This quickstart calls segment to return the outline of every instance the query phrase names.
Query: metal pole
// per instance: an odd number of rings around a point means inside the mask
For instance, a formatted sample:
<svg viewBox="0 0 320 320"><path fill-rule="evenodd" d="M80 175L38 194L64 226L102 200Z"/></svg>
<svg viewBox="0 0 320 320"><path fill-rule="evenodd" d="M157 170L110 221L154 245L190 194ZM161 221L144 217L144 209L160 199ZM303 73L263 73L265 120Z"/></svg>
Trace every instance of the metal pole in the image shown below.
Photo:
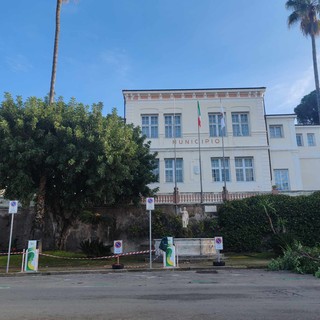
<svg viewBox="0 0 320 320"><path fill-rule="evenodd" d="M203 202L203 195L202 178L202 172L201 155L201 148L200 131L200 126L198 122L198 140L199 144L198 145L199 157L199 161L200 177L200 199L201 205ZM198 106L199 110L200 110L199 100L198 102ZM199 113L198 116L199 118Z"/></svg>
<svg viewBox="0 0 320 320"><path fill-rule="evenodd" d="M21 274L24 270L24 263L25 253L25 249L23 249L22 259L21 268Z"/></svg>
<svg viewBox="0 0 320 320"><path fill-rule="evenodd" d="M224 139L224 132L222 132L222 142L223 158L223 162L224 178L223 176L224 184L224 188L225 192L227 191L226 186L226 172L225 157Z"/></svg>
<svg viewBox="0 0 320 320"><path fill-rule="evenodd" d="M6 273L10 272L9 271L10 258L11 248L12 237L13 229L14 213L12 213L11 226L10 230L9 245L8 251L7 264Z"/></svg>
<svg viewBox="0 0 320 320"><path fill-rule="evenodd" d="M203 202L203 191L202 174L202 169L201 152L201 147L200 132L200 128L198 124L198 144L199 160L200 177L200 193L201 205Z"/></svg>
<svg viewBox="0 0 320 320"><path fill-rule="evenodd" d="M151 210L149 210L149 259L150 269L152 269L152 217Z"/></svg>
<svg viewBox="0 0 320 320"><path fill-rule="evenodd" d="M177 215L178 210L177 203L177 185L176 168L176 163L177 159L176 154L176 121L175 102L175 97L174 100L174 111L172 123L172 127L174 143L174 181L174 192L175 198L174 196L175 204L175 212Z"/></svg>
<svg viewBox="0 0 320 320"><path fill-rule="evenodd" d="M224 112L222 105L222 102L220 98L220 105L222 117L223 123L224 126L221 129L222 142L223 160L223 169L224 175L223 173L224 190L223 189L224 196L223 194L224 201L228 199L226 199L227 195L226 180L226 173L225 156L225 150L224 141L225 129ZM221 125L222 127L222 122Z"/></svg>

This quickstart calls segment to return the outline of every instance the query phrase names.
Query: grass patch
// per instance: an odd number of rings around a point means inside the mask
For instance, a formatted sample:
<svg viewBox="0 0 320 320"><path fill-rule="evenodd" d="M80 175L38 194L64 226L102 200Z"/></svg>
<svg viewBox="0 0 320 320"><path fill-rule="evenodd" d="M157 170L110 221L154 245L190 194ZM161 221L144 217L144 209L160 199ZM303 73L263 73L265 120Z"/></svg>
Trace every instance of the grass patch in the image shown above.
<svg viewBox="0 0 320 320"><path fill-rule="evenodd" d="M261 253L241 253L243 254L235 253L229 253L225 254L226 260L226 265L231 266L236 266L238 265L243 266L255 268L254 267L262 268L267 267L269 263L275 256L273 253L269 252L263 252Z"/></svg>
<svg viewBox="0 0 320 320"><path fill-rule="evenodd" d="M103 259L89 259L82 253L69 252L63 251L46 251L42 253L50 255L52 256L39 255L39 271L46 271L78 269L94 269L111 268L111 265L117 261L117 258ZM267 252L261 253L226 253L224 254L226 266L241 266L251 268L267 268L268 265L275 256L273 253ZM128 256L120 257L120 262L126 266L144 266L149 267L149 262L145 260L150 256L148 255L139 255L135 256ZM22 255L11 255L10 262L10 272L19 272L21 268ZM6 271L7 259L7 255L3 256L0 256L0 273L4 273ZM199 259L198 265L200 266L203 264ZM67 259L69 258L78 258L76 259ZM210 268L212 264L210 261Z"/></svg>
<svg viewBox="0 0 320 320"><path fill-rule="evenodd" d="M45 251L43 253L51 256L40 255L39 260L39 271L45 271L67 269L75 269L96 268L111 267L112 264L116 262L117 258L101 259L88 259L84 254L80 253L69 252L63 251ZM22 259L22 255L10 255L10 271L15 272L20 271L21 267ZM126 265L139 263L140 264L145 262L145 257L141 256L127 256L125 257L120 257L120 262ZM5 272L7 264L7 255L3 256L0 256L0 272Z"/></svg>

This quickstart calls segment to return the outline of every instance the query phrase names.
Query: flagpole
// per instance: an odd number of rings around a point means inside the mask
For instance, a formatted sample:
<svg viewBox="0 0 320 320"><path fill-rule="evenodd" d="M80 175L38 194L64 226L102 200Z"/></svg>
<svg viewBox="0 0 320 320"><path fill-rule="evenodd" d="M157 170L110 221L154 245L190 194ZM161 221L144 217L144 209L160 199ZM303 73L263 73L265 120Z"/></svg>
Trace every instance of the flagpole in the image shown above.
<svg viewBox="0 0 320 320"><path fill-rule="evenodd" d="M226 173L225 156L224 139L225 126L224 115L224 110L223 110L221 98L220 99L220 106L222 115L221 122L221 130L222 142L223 164L223 169L224 173L223 178L224 182L223 193L223 199L226 200L227 189L226 186Z"/></svg>
<svg viewBox="0 0 320 320"><path fill-rule="evenodd" d="M174 192L175 198L174 196L175 204L175 212L177 215L177 197L178 191L177 186L176 169L176 140L175 123L175 98L173 95L174 105L174 110L173 119L172 128L173 132L174 146Z"/></svg>
<svg viewBox="0 0 320 320"><path fill-rule="evenodd" d="M201 119L201 115L199 101L197 101L198 111L198 142L199 160L200 178L200 189L201 205L203 202L203 191L202 174L202 169L201 152L201 144L200 135Z"/></svg>

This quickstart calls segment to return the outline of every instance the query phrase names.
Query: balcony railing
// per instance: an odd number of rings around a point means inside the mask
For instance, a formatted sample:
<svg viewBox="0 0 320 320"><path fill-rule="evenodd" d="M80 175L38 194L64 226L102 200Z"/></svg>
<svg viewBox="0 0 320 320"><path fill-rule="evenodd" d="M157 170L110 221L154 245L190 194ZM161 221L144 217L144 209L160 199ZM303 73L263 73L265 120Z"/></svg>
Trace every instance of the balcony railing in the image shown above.
<svg viewBox="0 0 320 320"><path fill-rule="evenodd" d="M154 197L155 204L198 204L203 203L201 204L206 204L223 203L223 193L212 193L206 192L202 194L202 200L201 197L201 193L194 193L190 192L186 193L180 192L175 195L174 193L170 194L156 194ZM230 192L226 194L226 200L238 200L258 195L272 193L270 192ZM145 203L145 199L143 199L142 202Z"/></svg>

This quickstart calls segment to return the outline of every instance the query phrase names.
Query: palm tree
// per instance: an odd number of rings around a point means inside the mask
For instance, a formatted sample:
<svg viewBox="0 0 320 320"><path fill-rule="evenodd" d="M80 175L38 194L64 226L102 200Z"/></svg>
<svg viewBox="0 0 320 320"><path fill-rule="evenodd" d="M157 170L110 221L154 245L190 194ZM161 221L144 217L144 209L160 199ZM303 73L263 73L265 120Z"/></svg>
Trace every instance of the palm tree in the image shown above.
<svg viewBox="0 0 320 320"><path fill-rule="evenodd" d="M317 63L316 46L315 41L315 37L320 34L320 22L318 18L318 14L320 13L320 5L319 0L288 0L286 3L286 8L293 11L288 18L288 25L289 27L297 23L300 23L300 27L303 35L311 37L312 45L313 66L314 70L315 83L317 95L317 105L319 117L319 125L320 123L320 98L319 79Z"/></svg>
<svg viewBox="0 0 320 320"><path fill-rule="evenodd" d="M56 11L56 22L55 37L54 44L53 61L52 66L51 81L50 85L49 102L51 105L54 101L54 92L56 76L57 61L58 55L59 36L60 34L60 19L61 7L62 3L66 3L70 0L57 0Z"/></svg>
<svg viewBox="0 0 320 320"><path fill-rule="evenodd" d="M44 229L45 210L46 190L47 178L44 173L40 178L39 186L39 190L36 197L36 209L34 223L32 229L33 237L36 239L41 238L42 233ZM57 62L58 54L58 50L60 30L60 17L61 7L62 3L66 3L70 0L57 0L56 9L56 25L54 45L53 59L52 68L50 88L49 99L49 103L53 105L54 99L54 91L56 75Z"/></svg>

